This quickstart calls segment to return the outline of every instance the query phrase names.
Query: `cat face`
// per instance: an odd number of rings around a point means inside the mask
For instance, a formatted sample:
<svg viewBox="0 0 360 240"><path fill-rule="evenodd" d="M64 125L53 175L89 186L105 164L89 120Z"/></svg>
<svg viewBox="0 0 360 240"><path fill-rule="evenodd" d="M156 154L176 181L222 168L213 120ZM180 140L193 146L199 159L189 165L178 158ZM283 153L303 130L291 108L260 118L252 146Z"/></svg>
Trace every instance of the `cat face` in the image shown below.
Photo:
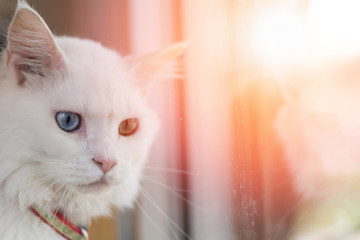
<svg viewBox="0 0 360 240"><path fill-rule="evenodd" d="M360 111L357 104L360 100L360 86L357 82L357 74L350 73L351 69L338 66L334 71L330 70L313 75L303 79L291 98L280 108L276 120L276 128L284 147L286 158L294 174L295 183L300 193L310 197L323 196L344 191L356 191L360 177L360 149L357 145L360 139Z"/></svg>
<svg viewBox="0 0 360 240"><path fill-rule="evenodd" d="M129 173L139 175L139 168L144 161L157 128L157 123L154 113L147 107L141 94L129 81L130 75L125 71L124 61L111 51L105 50L99 45L92 42L76 41L72 39L58 39L58 43L67 59L67 70L60 82L35 92L41 97L40 101L45 103L43 112L47 111L49 124L55 134L54 139L44 138L40 146L50 142L58 146L67 146L64 150L57 148L47 154L51 156L57 156L64 164L64 169L59 174L66 177L65 181L70 182L81 191L91 191L94 182L97 190L109 184L116 184L125 183L129 178ZM74 131L66 131L60 127L55 115L60 112L65 113L76 113L79 122ZM121 126L129 119L134 119L136 125L130 135L121 133ZM100 167L109 163L113 165L109 171ZM86 63L81 59L85 56L91 61ZM103 184L98 184L99 180Z"/></svg>
<svg viewBox="0 0 360 240"><path fill-rule="evenodd" d="M25 202L40 202L45 199L59 202L59 196L67 198L64 202L71 202L77 196L85 201L102 200L102 205L115 204L120 206L131 201L135 196L142 166L146 158L158 126L157 118L151 109L146 105L146 95L153 80L164 76L163 73L184 50L185 44L175 45L163 51L141 57L123 57L93 41L66 37L54 37L40 16L26 4L20 2L14 18L9 26L7 50L3 54L0 75L0 139L1 181L16 189L14 197L25 196ZM29 183L34 187L24 188L24 183Z"/></svg>

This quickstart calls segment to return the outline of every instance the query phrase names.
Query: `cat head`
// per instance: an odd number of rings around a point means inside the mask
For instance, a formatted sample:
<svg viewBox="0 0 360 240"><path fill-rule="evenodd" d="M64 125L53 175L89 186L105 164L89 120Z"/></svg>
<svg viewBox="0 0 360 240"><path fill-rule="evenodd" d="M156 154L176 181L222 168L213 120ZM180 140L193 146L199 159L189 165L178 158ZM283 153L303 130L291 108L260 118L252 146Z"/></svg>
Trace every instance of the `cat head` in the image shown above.
<svg viewBox="0 0 360 240"><path fill-rule="evenodd" d="M285 158L289 162L295 181L295 185L299 193L311 198L328 196L329 194L338 195L343 192L358 192L358 185L360 181L360 149L358 145L360 138L360 109L357 105L360 101L360 82L359 61L354 62L337 64L326 68L308 69L295 77L288 77L282 86L285 98L285 104L279 108L275 122L277 132L285 151Z"/></svg>
<svg viewBox="0 0 360 240"><path fill-rule="evenodd" d="M156 115L147 105L146 98L153 81L173 72L172 64L183 52L186 44L176 44L162 51L138 57L124 57L94 41L67 37L54 37L41 16L26 4L20 1L8 31L7 47L2 56L0 74L0 180L6 183L7 190L24 205L32 201L36 204L61 205L61 201L68 204L67 209L85 214L88 210L93 215L100 214L112 204L119 206L131 203L136 194L142 166L146 158L158 126Z"/></svg>

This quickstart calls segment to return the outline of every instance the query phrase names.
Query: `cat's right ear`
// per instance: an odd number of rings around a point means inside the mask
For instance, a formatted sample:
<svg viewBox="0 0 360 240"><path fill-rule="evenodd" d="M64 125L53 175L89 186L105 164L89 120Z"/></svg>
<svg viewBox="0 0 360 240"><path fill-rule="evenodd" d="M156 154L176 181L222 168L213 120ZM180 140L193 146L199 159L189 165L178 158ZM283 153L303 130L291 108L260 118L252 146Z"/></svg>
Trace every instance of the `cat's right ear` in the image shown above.
<svg viewBox="0 0 360 240"><path fill-rule="evenodd" d="M134 78L134 85L139 89L143 96L147 96L152 87L151 86L155 80L168 79L179 77L178 70L178 63L177 61L182 55L189 44L188 42L180 42L172 45L162 50L148 54L139 56L130 56L125 59L127 67L129 68L133 78Z"/></svg>
<svg viewBox="0 0 360 240"><path fill-rule="evenodd" d="M39 14L23 1L19 0L17 9L9 27L7 39L7 64L14 72L19 85L23 85L26 81L43 78L54 75L62 71L65 67L65 61L60 51L55 42L53 35L44 21L39 15Z"/></svg>

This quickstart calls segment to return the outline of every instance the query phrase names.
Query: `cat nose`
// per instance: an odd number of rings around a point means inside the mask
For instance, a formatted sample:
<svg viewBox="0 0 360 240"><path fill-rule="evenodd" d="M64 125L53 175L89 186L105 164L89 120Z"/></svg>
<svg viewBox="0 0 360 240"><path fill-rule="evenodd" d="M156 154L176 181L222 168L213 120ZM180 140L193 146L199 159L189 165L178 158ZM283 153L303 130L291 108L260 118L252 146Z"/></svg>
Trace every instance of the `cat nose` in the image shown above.
<svg viewBox="0 0 360 240"><path fill-rule="evenodd" d="M94 163L100 167L104 173L106 173L110 171L117 163L117 161L115 160L110 160L102 158L94 158L92 159Z"/></svg>

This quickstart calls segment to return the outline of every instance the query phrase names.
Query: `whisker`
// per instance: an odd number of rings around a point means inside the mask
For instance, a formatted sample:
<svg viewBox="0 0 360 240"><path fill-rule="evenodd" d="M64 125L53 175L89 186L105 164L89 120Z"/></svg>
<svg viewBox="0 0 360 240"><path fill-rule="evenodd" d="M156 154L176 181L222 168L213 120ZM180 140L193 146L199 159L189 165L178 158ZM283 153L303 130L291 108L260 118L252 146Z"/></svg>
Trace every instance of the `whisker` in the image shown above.
<svg viewBox="0 0 360 240"><path fill-rule="evenodd" d="M191 201L175 191L187 191L182 189L170 187L167 185L148 176L142 176L145 178L149 181L150 181L159 185L160 186L161 186L168 190L172 193L192 206L205 212L208 212L208 210L204 209L201 207L192 202Z"/></svg>
<svg viewBox="0 0 360 240"><path fill-rule="evenodd" d="M166 239L171 240L163 230L156 224L146 212L145 210L137 200L135 198L135 202L139 208L143 213L144 215L150 222Z"/></svg>
<svg viewBox="0 0 360 240"><path fill-rule="evenodd" d="M55 211L55 215L57 214L61 205L63 199L68 190L69 185L66 181L65 184L67 184L65 189L63 193L59 203L58 206ZM56 217L54 217L51 222L50 225L52 225L52 223L55 218ZM63 186L59 187L59 190L61 187Z"/></svg>
<svg viewBox="0 0 360 240"><path fill-rule="evenodd" d="M33 156L28 153L23 153L25 156L37 162L48 164L60 165L61 166L67 167L71 167L71 165L63 161L59 161L58 159L46 158L42 158L40 159Z"/></svg>
<svg viewBox="0 0 360 240"><path fill-rule="evenodd" d="M199 172L193 172L185 170L178 169L174 168L164 168L158 167L144 166L144 169L149 170L164 172L173 173L185 174L195 176L199 175Z"/></svg>
<svg viewBox="0 0 360 240"><path fill-rule="evenodd" d="M168 189L173 191L182 192L190 193L193 192L193 191L177 187L173 186L170 186L166 184L161 182L161 181L155 179L151 176L149 175L143 174L141 177L147 181L148 180L152 182L156 183L160 185L162 185Z"/></svg>
<svg viewBox="0 0 360 240"><path fill-rule="evenodd" d="M23 185L18 188L18 191L21 190L31 187L33 188L38 186L50 179L51 179L52 175L49 175L42 178L38 179L37 180L32 182L28 184ZM1 194L7 194L11 192L5 190L5 189L2 191L0 191ZM42 173L40 172L39 172L35 174L30 175L32 176ZM54 172L56 172L55 170Z"/></svg>
<svg viewBox="0 0 360 240"><path fill-rule="evenodd" d="M32 204L33 204L33 201L28 202L30 203L25 204L25 206L24 206L11 217L5 225L5 226L11 222L16 216L26 209ZM54 185L59 181L56 181L54 182L39 194L36 199L38 198Z"/></svg>
<svg viewBox="0 0 360 240"><path fill-rule="evenodd" d="M140 191L149 201L155 208L159 210L159 211L169 222L173 224L173 226L177 229L184 235L189 239L192 240L192 238L183 230L163 211L155 202L149 194L144 188L140 187Z"/></svg>
<svg viewBox="0 0 360 240"><path fill-rule="evenodd" d="M279 228L280 228L282 223L287 220L287 219L296 209L301 203L301 200L295 198L291 203L287 209L286 210L286 211L276 223L274 226L273 225L270 231L269 229L269 235L271 235Z"/></svg>
<svg viewBox="0 0 360 240"><path fill-rule="evenodd" d="M26 175L25 179L30 177L42 174L46 175L56 173L58 172L58 170L52 169L51 170L47 169L36 169L39 171L32 172Z"/></svg>
<svg viewBox="0 0 360 240"><path fill-rule="evenodd" d="M68 205L70 204L65 204L64 211L63 213L64 217L62 223L62 230L64 226L65 219L67 219L66 214L68 209ZM70 197L73 193L74 189L70 187L69 189L71 190L69 191L68 192L66 199L69 200L69 195ZM70 186L70 185L71 184L67 185Z"/></svg>

